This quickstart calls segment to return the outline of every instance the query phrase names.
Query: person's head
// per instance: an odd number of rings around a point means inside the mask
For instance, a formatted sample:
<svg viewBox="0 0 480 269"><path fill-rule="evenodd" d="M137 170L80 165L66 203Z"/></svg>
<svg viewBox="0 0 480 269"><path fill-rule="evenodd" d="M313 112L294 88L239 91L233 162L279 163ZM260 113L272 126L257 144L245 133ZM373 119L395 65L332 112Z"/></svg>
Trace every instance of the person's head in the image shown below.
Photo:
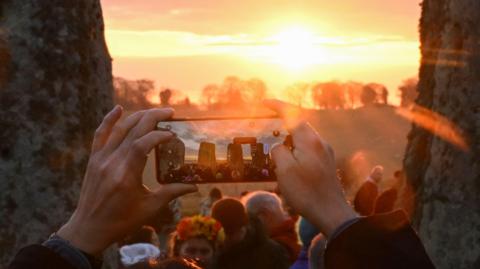
<svg viewBox="0 0 480 269"><path fill-rule="evenodd" d="M304 249L308 249L310 246L311 242L315 236L319 233L319 230L312 224L302 217L299 223L299 236L302 243Z"/></svg>
<svg viewBox="0 0 480 269"><path fill-rule="evenodd" d="M130 245L140 243L148 243L154 245L158 247L159 245L159 240L154 228L150 226L144 225L136 231L125 238L124 239L121 243L121 245Z"/></svg>
<svg viewBox="0 0 480 269"><path fill-rule="evenodd" d="M226 237L225 240L225 244L228 245L234 244L244 239L246 232L246 227L248 223L248 218L245 209L243 205L239 200L231 198L223 198L214 203L212 207L212 217L219 221L222 225L224 229Z"/></svg>
<svg viewBox="0 0 480 269"><path fill-rule="evenodd" d="M180 257L193 259L198 261L203 264L208 265L211 263L218 245L222 243L224 239L224 234L222 224L211 217L197 216L183 218L178 224L176 230L172 235L170 248L172 257Z"/></svg>
<svg viewBox="0 0 480 269"><path fill-rule="evenodd" d="M288 218L286 212L283 210L281 201L279 197L275 194L270 192L262 191L257 191L250 193L245 197L242 200L248 213L256 217L261 221L269 235L274 229L280 225Z"/></svg>
<svg viewBox="0 0 480 269"><path fill-rule="evenodd" d="M370 174L370 178L376 182L376 183L380 183L383 177L383 174L384 170L383 166L379 165L373 167Z"/></svg>
<svg viewBox="0 0 480 269"><path fill-rule="evenodd" d="M213 187L215 188L212 188L209 194L209 196L212 201L216 201L221 199L222 197L222 193L219 188Z"/></svg>

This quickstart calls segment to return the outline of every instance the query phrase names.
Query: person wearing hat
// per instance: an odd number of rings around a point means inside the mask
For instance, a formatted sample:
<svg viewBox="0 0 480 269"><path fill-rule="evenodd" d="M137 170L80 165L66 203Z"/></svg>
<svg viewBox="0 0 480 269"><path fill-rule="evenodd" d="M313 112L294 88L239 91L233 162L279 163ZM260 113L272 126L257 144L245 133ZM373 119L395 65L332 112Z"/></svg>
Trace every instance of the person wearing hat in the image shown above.
<svg viewBox="0 0 480 269"><path fill-rule="evenodd" d="M224 228L225 234L224 248L220 250L217 260L217 268L228 269L240 269L249 268L253 269L260 268L267 269L271 268L280 269L289 267L288 255L284 249L279 244L268 238L267 235L258 219L254 218L249 218L243 205L240 201L232 198L225 198L218 201L213 205L212 212L212 217L219 221Z"/></svg>

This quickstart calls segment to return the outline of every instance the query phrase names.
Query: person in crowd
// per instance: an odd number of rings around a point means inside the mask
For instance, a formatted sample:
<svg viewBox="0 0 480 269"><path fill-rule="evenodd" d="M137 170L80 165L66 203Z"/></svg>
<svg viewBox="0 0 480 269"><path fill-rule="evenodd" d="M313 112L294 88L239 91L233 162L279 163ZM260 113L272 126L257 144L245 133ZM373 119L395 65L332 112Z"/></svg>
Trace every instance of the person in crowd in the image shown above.
<svg viewBox="0 0 480 269"><path fill-rule="evenodd" d="M311 242L310 246L308 250L308 268L311 269L323 269L325 268L324 263L324 252L326 247L327 241L325 237L322 233L318 233L311 241Z"/></svg>
<svg viewBox="0 0 480 269"><path fill-rule="evenodd" d="M201 267L193 260L182 258L176 257L174 258L169 258L162 260L153 260L140 262L128 268L129 269L205 269Z"/></svg>
<svg viewBox="0 0 480 269"><path fill-rule="evenodd" d="M213 218L198 215L196 216L183 218L178 224L176 230L172 235L171 239L170 248L171 257L181 257L195 260L205 268L211 268L217 250L223 242L225 235L221 223Z"/></svg>
<svg viewBox="0 0 480 269"><path fill-rule="evenodd" d="M160 257L159 240L154 228L145 225L132 234L128 236L121 242L121 246L119 250L120 258L121 263L120 268L129 268L138 263L143 262L148 262L154 261Z"/></svg>
<svg viewBox="0 0 480 269"><path fill-rule="evenodd" d="M299 236L302 243L302 247L297 259L294 263L289 269L309 269L309 258L308 254L311 243L313 239L319 232L317 228L310 223L304 218L301 218L299 224Z"/></svg>
<svg viewBox="0 0 480 269"><path fill-rule="evenodd" d="M210 190L209 195L205 200L201 202L200 209L200 215L206 216L210 216L211 214L211 208L214 203L222 198L222 194L221 190L216 187L215 187Z"/></svg>
<svg viewBox="0 0 480 269"><path fill-rule="evenodd" d="M224 247L219 253L217 261L216 268L223 269L242 269L246 268L257 269L270 269L279 268L277 269L288 268L289 264L287 254L281 246L272 240L268 238L261 224L257 219L249 218L243 205L239 200L231 198L225 198L218 201L213 205L212 212L212 217L221 222L224 228L226 237Z"/></svg>
<svg viewBox="0 0 480 269"><path fill-rule="evenodd" d="M251 193L242 199L248 214L257 218L260 220L270 238L277 242L285 248L288 253L290 263L295 262L301 249L295 229L295 220L289 217L287 213L283 209L280 198L274 193L263 191L256 191Z"/></svg>
<svg viewBox="0 0 480 269"><path fill-rule="evenodd" d="M149 218L172 200L182 195L197 191L197 186L177 183L163 185L153 189L147 189L142 183L142 174L146 164L146 156L156 145L167 142L174 135L167 131L156 130L157 123L172 117L174 111L168 108L147 110L134 113L120 120L123 109L117 105L104 119L95 133L91 152L76 209L68 221L44 243L26 246L18 252L9 265L10 269L36 268L79 269L101 268L101 262L98 258L108 246L136 230ZM276 165L275 171L279 187L289 204L301 215L317 227L328 240L324 255L324 264L326 269L373 268L434 268L420 240L401 211L360 218L347 202L340 184L336 177L335 159L333 150L303 118L298 108L276 100L269 100L264 103L281 116L291 133L293 146L277 145L271 151L272 159ZM251 256L243 256L244 260L257 261Z"/></svg>
<svg viewBox="0 0 480 269"><path fill-rule="evenodd" d="M378 185L381 181L383 176L383 166L377 165L372 169L370 174L363 184L362 184L357 193L354 200L354 208L360 215L364 216L368 216L374 213L375 204L379 191Z"/></svg>

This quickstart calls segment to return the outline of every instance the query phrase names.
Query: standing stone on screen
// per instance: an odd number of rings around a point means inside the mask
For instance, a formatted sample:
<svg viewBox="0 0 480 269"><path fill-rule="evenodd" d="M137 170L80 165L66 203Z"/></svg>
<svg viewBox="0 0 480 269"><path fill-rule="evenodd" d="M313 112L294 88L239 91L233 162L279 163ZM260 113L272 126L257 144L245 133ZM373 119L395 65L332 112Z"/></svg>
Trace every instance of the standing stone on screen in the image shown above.
<svg viewBox="0 0 480 269"><path fill-rule="evenodd" d="M416 209L414 215L414 223L426 248L437 268L454 268L461 269L480 268L480 26L480 0L424 0L423 4L420 31L422 61L420 70L419 95L415 103L446 117L460 128L469 148L463 150L415 125L410 133L404 163L407 177L416 191ZM443 126L436 125L437 131Z"/></svg>
<svg viewBox="0 0 480 269"><path fill-rule="evenodd" d="M5 265L22 246L33 243L40 243L65 222L74 209L85 168L94 131L103 117L112 107L112 88L111 59L105 44L103 18L99 0L70 1L2 0L0 4L0 186L0 264Z"/></svg>

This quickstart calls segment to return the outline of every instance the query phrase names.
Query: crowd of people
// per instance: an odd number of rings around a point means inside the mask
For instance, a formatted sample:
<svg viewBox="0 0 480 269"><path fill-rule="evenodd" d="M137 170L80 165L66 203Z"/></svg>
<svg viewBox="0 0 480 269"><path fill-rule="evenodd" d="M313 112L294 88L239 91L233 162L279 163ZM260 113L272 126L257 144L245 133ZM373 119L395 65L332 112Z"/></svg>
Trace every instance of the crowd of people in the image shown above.
<svg viewBox="0 0 480 269"><path fill-rule="evenodd" d="M101 253L112 244L118 244L119 268L201 268L205 269L270 268L434 268L421 242L402 211L393 211L397 192L395 188L380 192L378 185L382 179L383 169L379 166L374 168L370 176L360 188L352 205L348 202L337 176L333 149L305 122L286 104L273 100L265 103L284 118L293 140L293 147L278 145L272 149L271 155L276 167L278 190L274 192L258 191L245 193L240 197L224 197L219 190L212 190L207 200L202 205L201 215L180 218L174 227L166 250L162 248L155 228L144 225L183 195L197 191L197 186L190 184L166 184L150 190L142 184L141 176L146 163L146 155L156 145L168 141L173 135L167 131L154 130L157 123L174 115L172 109L154 109L138 112L121 119L122 109L118 106L106 116L96 132L78 204L70 219L42 244L26 246L13 259L10 268L67 268L86 269L101 268Z"/></svg>

